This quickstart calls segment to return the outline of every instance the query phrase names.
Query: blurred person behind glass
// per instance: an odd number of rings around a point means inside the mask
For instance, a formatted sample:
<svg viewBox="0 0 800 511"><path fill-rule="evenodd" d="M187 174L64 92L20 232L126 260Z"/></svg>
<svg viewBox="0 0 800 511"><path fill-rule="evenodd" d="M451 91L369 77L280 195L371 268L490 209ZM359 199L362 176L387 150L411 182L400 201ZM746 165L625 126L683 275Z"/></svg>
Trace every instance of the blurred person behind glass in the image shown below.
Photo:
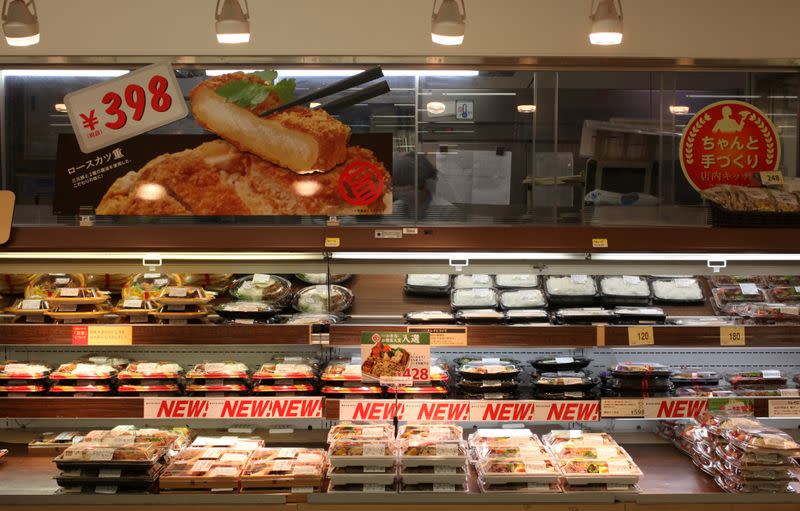
<svg viewBox="0 0 800 511"><path fill-rule="evenodd" d="M436 189L438 178L438 171L426 157L413 152L395 155L392 174L393 186L393 216L401 216L405 218L413 218L415 199L415 191L418 195L418 221L464 221L464 215L456 206L436 194ZM414 177L415 165L415 158L417 158L418 172L418 177L416 190Z"/></svg>

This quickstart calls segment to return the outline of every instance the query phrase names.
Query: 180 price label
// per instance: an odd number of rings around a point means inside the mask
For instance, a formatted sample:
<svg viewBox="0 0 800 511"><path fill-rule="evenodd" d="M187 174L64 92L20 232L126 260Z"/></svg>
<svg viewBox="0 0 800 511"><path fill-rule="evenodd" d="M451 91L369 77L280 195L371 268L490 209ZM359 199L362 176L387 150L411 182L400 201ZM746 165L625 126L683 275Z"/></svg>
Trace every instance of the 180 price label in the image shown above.
<svg viewBox="0 0 800 511"><path fill-rule="evenodd" d="M88 153L143 133L186 117L188 109L170 63L153 64L120 77L65 95L65 101L72 126L82 151Z"/></svg>

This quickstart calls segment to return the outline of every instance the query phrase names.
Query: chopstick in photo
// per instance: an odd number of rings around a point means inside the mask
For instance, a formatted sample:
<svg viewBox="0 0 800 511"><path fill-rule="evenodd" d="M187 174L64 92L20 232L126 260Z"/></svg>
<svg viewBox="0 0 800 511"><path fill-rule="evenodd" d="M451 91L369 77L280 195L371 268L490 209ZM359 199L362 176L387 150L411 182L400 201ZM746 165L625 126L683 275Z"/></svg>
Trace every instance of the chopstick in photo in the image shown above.
<svg viewBox="0 0 800 511"><path fill-rule="evenodd" d="M345 78L334 83L311 92L310 93L274 108L259 114L263 117L292 107L309 103L318 99L333 95L380 78L384 76L382 70L378 65L355 75Z"/></svg>
<svg viewBox="0 0 800 511"><path fill-rule="evenodd" d="M344 109L351 106L368 100L386 93L390 92L390 87L386 81L381 81L365 88L327 103L316 108L322 108L330 114L334 115Z"/></svg>

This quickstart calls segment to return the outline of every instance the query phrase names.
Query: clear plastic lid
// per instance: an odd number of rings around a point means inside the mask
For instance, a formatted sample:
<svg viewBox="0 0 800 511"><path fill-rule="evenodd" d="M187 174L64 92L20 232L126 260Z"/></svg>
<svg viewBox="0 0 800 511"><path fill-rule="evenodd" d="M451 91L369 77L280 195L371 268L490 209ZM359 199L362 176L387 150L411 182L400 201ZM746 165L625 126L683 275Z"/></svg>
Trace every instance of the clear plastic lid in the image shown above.
<svg viewBox="0 0 800 511"><path fill-rule="evenodd" d="M198 379L202 378L213 379L248 379L249 373L247 365L243 363L234 361L225 361L223 362L204 362L197 364L185 374L187 379Z"/></svg>
<svg viewBox="0 0 800 511"><path fill-rule="evenodd" d="M207 290L217 292L222 292L226 290L232 281L233 274L214 274L196 273L194 274L182 274L181 276L183 285L190 286L200 287Z"/></svg>
<svg viewBox="0 0 800 511"><path fill-rule="evenodd" d="M583 459L595 459L599 460L618 459L627 459L628 455L622 448L616 445L589 446L585 445L575 445L569 442L557 444L552 447L553 452L560 460Z"/></svg>
<svg viewBox="0 0 800 511"><path fill-rule="evenodd" d="M242 470L249 460L252 450L248 450L228 448L188 448L177 454L161 475L162 483L165 479L189 477L215 479L213 478L234 479L239 477Z"/></svg>
<svg viewBox="0 0 800 511"><path fill-rule="evenodd" d="M253 375L253 379L309 379L315 377L318 366L318 362L314 359L303 357L280 357L263 363L257 371Z"/></svg>
<svg viewBox="0 0 800 511"><path fill-rule="evenodd" d="M535 459L527 458L510 458L506 459L494 459L480 460L478 465L480 474L485 475L501 474L504 475L555 475L560 474L558 467L548 458Z"/></svg>
<svg viewBox="0 0 800 511"><path fill-rule="evenodd" d="M73 380L78 379L109 379L117 374L117 368L110 364L105 362L94 362L90 360L79 360L59 365L57 369L50 374L50 379L58 380L65 379Z"/></svg>
<svg viewBox="0 0 800 511"><path fill-rule="evenodd" d="M538 289L522 289L518 290L509 290L500 292L500 304L503 308L512 309L525 309L543 307L547 305L546 299L543 292Z"/></svg>
<svg viewBox="0 0 800 511"><path fill-rule="evenodd" d="M599 379L590 377L581 372L555 372L551 373L543 373L537 378L533 380L534 385L545 386L566 387L571 386L580 387L593 386L599 383Z"/></svg>
<svg viewBox="0 0 800 511"><path fill-rule="evenodd" d="M489 377L493 376L504 377L512 377L517 375L521 372L518 366L512 363L499 361L501 359L493 360L486 359L482 361L474 361L465 363L458 368L458 372L463 376L468 377Z"/></svg>
<svg viewBox="0 0 800 511"><path fill-rule="evenodd" d="M463 430L460 426L445 424L425 424L411 423L400 427L398 434L398 439L408 439L438 441L455 441L460 442L463 437Z"/></svg>
<svg viewBox="0 0 800 511"><path fill-rule="evenodd" d="M606 433L602 432L592 432L580 430L552 430L551 432L543 436L542 439L546 445L555 445L565 443L570 443L570 445L595 446L617 445L612 437Z"/></svg>
<svg viewBox="0 0 800 511"><path fill-rule="evenodd" d="M485 288L464 288L454 289L451 295L451 304L453 308L492 308L498 306L498 293L492 288Z"/></svg>
<svg viewBox="0 0 800 511"><path fill-rule="evenodd" d="M539 286L539 277L535 274L498 274L495 276L496 282L496 286L502 288L534 288Z"/></svg>
<svg viewBox="0 0 800 511"><path fill-rule="evenodd" d="M147 301L152 299L160 293L162 289L171 286L179 286L183 283L180 275L176 274L152 273L140 273L131 276L122 289L122 299L139 299Z"/></svg>
<svg viewBox="0 0 800 511"><path fill-rule="evenodd" d="M391 457L395 457L395 446L393 440L335 440L330 443L330 447L328 452L330 456L355 457L374 457L378 458Z"/></svg>
<svg viewBox="0 0 800 511"><path fill-rule="evenodd" d="M634 375L664 377L669 377L672 373L671 369L667 366L659 363L641 362L621 362L623 363L618 363L612 371L615 376L620 375Z"/></svg>
<svg viewBox="0 0 800 511"><path fill-rule="evenodd" d="M406 286L413 288L438 288L444 290L448 289L450 286L450 275L446 274L406 274Z"/></svg>
<svg viewBox="0 0 800 511"><path fill-rule="evenodd" d="M742 449L746 451L756 451L760 450L783 453L792 456L800 456L800 445L788 435L782 431L777 429L764 427L760 425L755 427L742 425L723 432L723 437Z"/></svg>
<svg viewBox="0 0 800 511"><path fill-rule="evenodd" d="M340 359L336 360L331 360L325 367L321 376L321 381L361 381L362 375L360 359Z"/></svg>
<svg viewBox="0 0 800 511"><path fill-rule="evenodd" d="M699 281L695 278L658 278L651 281L651 285L654 298L667 302L695 302L703 300L703 292Z"/></svg>
<svg viewBox="0 0 800 511"><path fill-rule="evenodd" d="M439 457L443 458L466 457L466 444L462 441L453 441L411 438L405 438L399 442L399 452L402 457Z"/></svg>
<svg viewBox="0 0 800 511"><path fill-rule="evenodd" d="M453 281L453 287L456 289L481 288L493 288L495 284L494 279L491 275L483 274L462 274L455 277Z"/></svg>
<svg viewBox="0 0 800 511"><path fill-rule="evenodd" d="M282 306L287 302L291 294L291 285L290 281L278 275L260 274L253 274L238 279L233 282L230 287L230 292L232 296L238 300L260 302L264 302L273 305Z"/></svg>
<svg viewBox="0 0 800 511"><path fill-rule="evenodd" d="M127 365L124 369L119 372L118 377L120 380L133 379L174 379L179 377L183 373L183 369L178 363L161 361L157 362L143 361L134 361Z"/></svg>
<svg viewBox="0 0 800 511"><path fill-rule="evenodd" d="M330 274L330 276L325 273L305 273L295 275L298 279L308 284L319 285L330 283L331 284L340 284L350 279L353 275L349 274Z"/></svg>
<svg viewBox="0 0 800 511"><path fill-rule="evenodd" d="M163 454L164 449L152 444L132 444L114 446L108 443L94 443L85 439L81 442L70 446L54 460L58 462L154 462Z"/></svg>
<svg viewBox="0 0 800 511"><path fill-rule="evenodd" d="M349 309L354 299L353 293L347 288L337 285L330 285L330 294L328 291L328 286L321 285L307 287L300 290L295 294L292 304L295 310L305 313L313 313L317 314L326 313L342 313Z"/></svg>
<svg viewBox="0 0 800 511"><path fill-rule="evenodd" d="M633 462L627 459L593 459L573 458L562 463L561 467L565 474L600 475L628 475L639 474L640 472Z"/></svg>
<svg viewBox="0 0 800 511"><path fill-rule="evenodd" d="M463 309L457 311L455 315L456 319L463 322L478 321L482 321L499 322L506 318L506 315L493 309Z"/></svg>
<svg viewBox="0 0 800 511"><path fill-rule="evenodd" d="M763 277L764 285L771 287L777 287L788 286L792 287L796 286L800 286L800 276L783 276L776 275L772 276L767 276Z"/></svg>
<svg viewBox="0 0 800 511"><path fill-rule="evenodd" d="M41 299L45 300L56 295L59 288L81 288L86 286L84 275L80 274L52 273L50 274L38 274L33 276L24 291L24 298L29 299Z"/></svg>
<svg viewBox="0 0 800 511"><path fill-rule="evenodd" d="M780 370L764 370L760 371L746 371L729 374L726 378L729 383L734 386L745 385L786 385L787 379Z"/></svg>
<svg viewBox="0 0 800 511"><path fill-rule="evenodd" d="M0 379L41 379L46 378L52 369L46 364L37 362L20 362L12 360L0 361Z"/></svg>
<svg viewBox="0 0 800 511"><path fill-rule="evenodd" d="M639 276L604 276L600 278L600 290L602 295L614 297L646 297L650 296L651 292L647 279Z"/></svg>
<svg viewBox="0 0 800 511"><path fill-rule="evenodd" d="M594 277L586 275L570 275L568 276L549 276L545 278L545 289L549 296L554 297L562 296L567 297L594 297L598 292L597 285Z"/></svg>
<svg viewBox="0 0 800 511"><path fill-rule="evenodd" d="M353 440L351 441L361 440L390 441L394 439L395 433L394 426L390 424L369 424L347 423L341 423L333 426L329 431L327 442L329 443L342 440Z"/></svg>

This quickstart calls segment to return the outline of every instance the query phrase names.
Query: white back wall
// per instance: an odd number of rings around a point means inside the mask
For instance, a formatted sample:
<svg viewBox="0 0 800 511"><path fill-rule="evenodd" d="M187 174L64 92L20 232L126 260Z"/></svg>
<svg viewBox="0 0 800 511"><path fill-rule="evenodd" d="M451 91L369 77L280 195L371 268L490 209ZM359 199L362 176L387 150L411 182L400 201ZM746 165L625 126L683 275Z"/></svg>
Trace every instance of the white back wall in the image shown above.
<svg viewBox="0 0 800 511"><path fill-rule="evenodd" d="M759 59L767 58L800 59L800 38L797 34L800 0L624 0L625 27L624 42L620 47L592 47L588 42L590 0L466 0L468 21L465 45L451 49L432 44L429 37L431 0L250 0L252 39L247 45L218 45L213 25L214 0L36 0L40 15L41 43L30 48L12 48L1 42L0 55L15 56L38 55L267 55L347 55L586 56Z"/></svg>

